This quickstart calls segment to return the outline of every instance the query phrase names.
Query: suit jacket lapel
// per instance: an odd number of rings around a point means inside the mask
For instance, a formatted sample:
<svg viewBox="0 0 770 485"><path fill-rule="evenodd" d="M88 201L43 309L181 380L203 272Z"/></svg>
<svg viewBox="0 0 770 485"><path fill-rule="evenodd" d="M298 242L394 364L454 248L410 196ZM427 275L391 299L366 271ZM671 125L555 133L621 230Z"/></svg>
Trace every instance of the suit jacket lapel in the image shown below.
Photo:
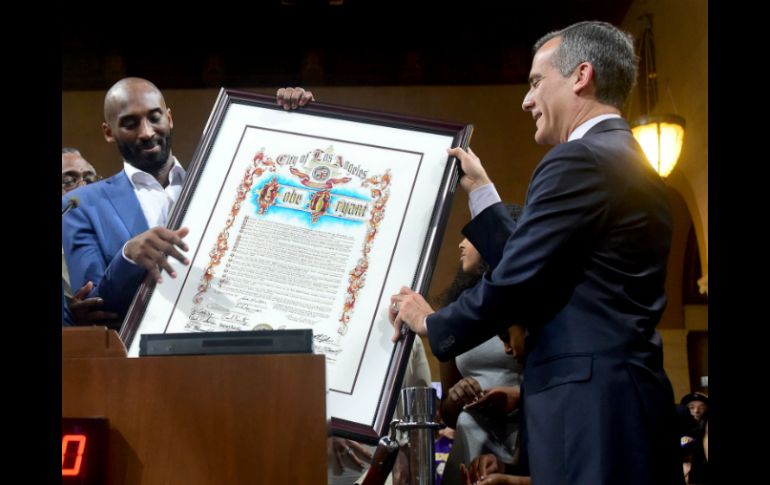
<svg viewBox="0 0 770 485"><path fill-rule="evenodd" d="M119 174L106 180L109 187L105 187L104 193L112 205L132 237L149 229L141 207L125 171L121 171Z"/></svg>

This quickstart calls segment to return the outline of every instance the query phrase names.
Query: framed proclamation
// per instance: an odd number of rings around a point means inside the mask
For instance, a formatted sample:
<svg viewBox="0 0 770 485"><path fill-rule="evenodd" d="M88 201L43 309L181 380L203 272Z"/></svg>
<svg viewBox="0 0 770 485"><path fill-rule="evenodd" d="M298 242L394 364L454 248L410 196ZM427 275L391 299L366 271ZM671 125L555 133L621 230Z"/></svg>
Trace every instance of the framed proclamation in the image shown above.
<svg viewBox="0 0 770 485"><path fill-rule="evenodd" d="M446 148L468 145L472 125L433 121L312 102L299 110L283 111L273 97L224 88L219 94L189 168L187 179L169 222L169 228L188 227L189 266L169 258L178 276L159 285L147 278L138 291L120 333L131 356L138 356L140 335L191 332L312 329L314 352L326 355L327 412L333 434L373 443L388 430L414 337L411 331L394 346L388 314L390 296L408 285L425 295L459 175L459 161L447 155Z"/></svg>

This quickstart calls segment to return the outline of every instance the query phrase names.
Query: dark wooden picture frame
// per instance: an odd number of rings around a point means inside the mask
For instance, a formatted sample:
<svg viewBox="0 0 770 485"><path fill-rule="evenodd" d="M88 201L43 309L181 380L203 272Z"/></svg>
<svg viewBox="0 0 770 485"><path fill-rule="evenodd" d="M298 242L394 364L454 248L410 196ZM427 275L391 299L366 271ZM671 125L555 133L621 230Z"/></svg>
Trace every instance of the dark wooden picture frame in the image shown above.
<svg viewBox="0 0 770 485"><path fill-rule="evenodd" d="M147 278L136 293L120 334L131 356L137 355L140 334L175 332L173 320L183 314L192 331L199 331L198 322L177 302L186 300L198 280L197 302L218 270L220 288L227 281L219 261L232 248L230 258L236 251L229 231L236 217L259 218L263 209L280 213L275 204L286 200L290 185L279 185L281 179L268 173L290 170L303 184L294 186L310 200L299 213L316 223L319 217L333 216L328 194L340 200L346 196L332 188L335 180L359 182L355 190L376 192L381 197L360 212L370 218L353 222L366 225L363 256L350 253L350 258L358 258L359 265L345 273L350 282L346 293L335 297L345 301L345 312L361 296L356 316L365 314L369 327L360 324L353 333L363 346L351 344L344 351L359 354L355 376L349 366L336 365L351 385L340 390L330 386L329 352L327 356L327 411L333 434L373 444L386 432L395 407L414 337L410 332L393 346L386 321L389 296L405 284L426 295L459 176L459 162L446 154L446 148L457 146L468 147L473 125L423 119L315 102L290 113L277 106L273 97L241 90L221 89L189 167L186 182L169 220L168 228L192 227L188 236L190 267L171 261L179 275L176 279L165 278L161 286ZM242 207L261 209L257 214L230 216L216 241L224 239L223 249L204 266L195 262L206 260L214 233L223 226L225 203L235 191L233 181L240 181L239 162L248 171L231 214L238 214ZM400 187L390 183L391 169L368 171L336 155L332 145L341 146L364 160L387 160L373 166L386 166L392 156L394 178L404 181ZM253 137L261 142L250 146L287 146L307 144L329 144L329 149L302 150L302 158L264 149L244 149ZM336 323L339 334L344 336L349 324L344 311ZM364 260L364 277L354 291L354 273ZM379 237L378 256L367 259L375 236ZM345 178L330 178L329 168L340 174ZM316 196L326 190L326 202ZM212 321L222 323L215 318L207 318L205 325ZM254 193L252 201L243 197ZM248 162L242 155L248 151Z"/></svg>

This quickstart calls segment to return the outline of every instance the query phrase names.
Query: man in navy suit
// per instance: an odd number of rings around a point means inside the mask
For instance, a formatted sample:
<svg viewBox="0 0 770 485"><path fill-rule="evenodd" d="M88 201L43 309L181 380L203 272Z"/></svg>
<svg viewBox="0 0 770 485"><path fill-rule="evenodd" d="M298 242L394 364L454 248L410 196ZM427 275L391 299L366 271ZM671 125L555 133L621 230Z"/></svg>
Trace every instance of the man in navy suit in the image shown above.
<svg viewBox="0 0 770 485"><path fill-rule="evenodd" d="M535 142L554 146L534 170L523 212L516 225L510 218L480 162L470 149L453 148L448 152L460 160L464 174L460 183L469 194L473 219L463 231L492 268L475 288L465 292L455 303L434 312L420 295L405 287L390 299L396 341L402 324L428 339L436 357L445 360L463 352L505 329L512 318L527 327L526 368L522 390L525 447L533 484L683 484L676 437L673 391L663 368L662 342L655 328L665 307L665 270L670 246L672 222L663 183L650 166L620 113L636 77L636 58L630 36L604 22L582 22L542 37L536 44L523 109L532 114L536 127Z"/></svg>
<svg viewBox="0 0 770 485"><path fill-rule="evenodd" d="M66 205L70 196L76 196L80 202L78 207L70 211L62 220L62 240L72 286L79 289L90 280L94 285L88 296L104 299L104 310L116 312L122 320L139 285L148 272L158 283L162 283L161 268L173 278L177 275L167 260L168 255L187 265L189 261L182 252L189 248L183 241L189 230L185 227L175 230L165 228L173 206L180 194L186 175L185 170L172 154L173 119L162 94L154 84L144 79L131 77L122 79L110 88L105 97L102 129L105 140L116 145L124 161L124 170L105 180L79 188L62 199L62 206ZM313 99L312 94L300 88L280 89L276 101L286 109L302 106Z"/></svg>

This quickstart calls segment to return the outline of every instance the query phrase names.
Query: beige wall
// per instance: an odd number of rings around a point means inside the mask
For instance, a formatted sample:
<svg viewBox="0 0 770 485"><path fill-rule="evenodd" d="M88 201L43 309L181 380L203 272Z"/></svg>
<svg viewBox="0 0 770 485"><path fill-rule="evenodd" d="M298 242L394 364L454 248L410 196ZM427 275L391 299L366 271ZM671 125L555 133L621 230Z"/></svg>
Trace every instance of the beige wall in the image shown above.
<svg viewBox="0 0 770 485"><path fill-rule="evenodd" d="M664 366L673 388L675 398L677 401L684 395L691 391L690 387L689 364L687 344L687 331L680 329L660 329L659 332L663 341L664 353Z"/></svg>
<svg viewBox="0 0 770 485"><path fill-rule="evenodd" d="M62 96L62 145L78 148L86 159L91 162L101 175L108 176L122 170L122 164L120 156L114 144L109 144L104 140L101 129L103 119L103 100L105 91L63 91ZM174 122L173 142L174 152L185 167L192 156L217 95L217 90L163 90L168 105L171 109Z"/></svg>
<svg viewBox="0 0 770 485"><path fill-rule="evenodd" d="M637 0L632 5L623 27L637 35L641 31L636 19L643 11L655 14L654 32L656 37L661 112L674 112L665 87L667 81L679 114L686 118L687 128L682 156L668 183L678 194L671 197L676 225L667 281L669 304L661 324L665 345L667 370L672 378L677 396L684 394L687 371L685 317L681 299L682 264L689 215L695 225L704 274L708 267L708 201L707 9L705 0L684 0L680 2L665 2L661 0ZM522 204L532 171L547 149L534 143L532 118L519 108L527 87L523 85L496 85L492 86L411 87L311 87L319 101L440 119L473 123L475 128L471 146L484 163L504 200ZM103 176L121 170L120 158L114 146L104 142L100 130L103 91L62 92L62 146L76 146ZM173 150L184 166L190 161L217 94L216 90L163 90L175 121ZM434 297L449 284L458 264L457 245L461 239L460 230L469 218L466 195L458 187L429 294ZM633 119L640 110L635 96L626 111L628 118ZM436 381L439 375L436 360L431 358L431 368ZM254 90L270 94L274 88Z"/></svg>
<svg viewBox="0 0 770 485"><path fill-rule="evenodd" d="M685 200L695 226L703 275L708 273L708 0L636 0L632 4L621 27L638 37L641 33L641 25L637 19L644 13L653 13L653 32L655 37L659 100L657 108L652 110L654 114L678 114L686 119L686 131L682 152L677 166L668 178L669 185L677 190ZM638 97L634 95L627 111L630 120L638 115L640 107Z"/></svg>
<svg viewBox="0 0 770 485"><path fill-rule="evenodd" d="M522 204L532 171L548 149L533 143L534 127L530 116L521 110L520 105L527 88L523 85L492 86L412 87L311 87L318 101L406 114L421 117L472 123L475 128L471 143L476 154L483 160L503 199ZM122 169L119 155L114 145L106 143L101 134L103 91L69 91L62 93L62 145L77 147L102 175L110 175ZM191 159L217 94L217 90L162 90L174 120L174 153L185 167ZM466 194L458 187L429 292L431 300L448 286L459 264L457 245L462 238L459 231L469 219ZM437 361L431 357L431 368L435 381L439 377ZM275 90L262 88L254 91L271 94Z"/></svg>
<svg viewBox="0 0 770 485"><path fill-rule="evenodd" d="M663 0L636 0L632 4L621 27L638 37L641 33L641 24L638 19L643 14L652 13L659 95L658 105L651 112L655 114L678 114L686 119L686 131L682 152L677 166L666 182L679 195L671 197L675 223L673 243L668 269L667 288L669 303L659 327L664 340L665 364L677 398L690 391L689 364L694 364L687 354L687 335L690 330L708 330L708 305L682 305L682 267L687 228L682 226L691 219L697 239L703 276L708 274L708 3L704 0L682 0L674 2ZM638 96L634 93L625 111L631 121L641 112ZM682 202L686 208L688 215L682 212Z"/></svg>
<svg viewBox="0 0 770 485"><path fill-rule="evenodd" d="M526 91L526 86L421 87L338 87L312 88L317 100L326 102L400 113L423 117L473 123L475 128L471 143L477 155L484 161L504 200L523 204L527 185L533 169L547 149L533 142L534 126L529 115L520 110L520 104ZM103 92L90 91L62 92L62 144L79 148L85 157L104 175L110 175L122 169L119 155L114 145L106 143L101 134ZM174 120L174 152L185 167L193 154L217 94L216 90L163 90ZM461 239L460 230L469 218L466 195L459 187L453 205L429 295L435 295L447 286L459 264L457 246ZM273 93L273 89L254 89L264 93Z"/></svg>

